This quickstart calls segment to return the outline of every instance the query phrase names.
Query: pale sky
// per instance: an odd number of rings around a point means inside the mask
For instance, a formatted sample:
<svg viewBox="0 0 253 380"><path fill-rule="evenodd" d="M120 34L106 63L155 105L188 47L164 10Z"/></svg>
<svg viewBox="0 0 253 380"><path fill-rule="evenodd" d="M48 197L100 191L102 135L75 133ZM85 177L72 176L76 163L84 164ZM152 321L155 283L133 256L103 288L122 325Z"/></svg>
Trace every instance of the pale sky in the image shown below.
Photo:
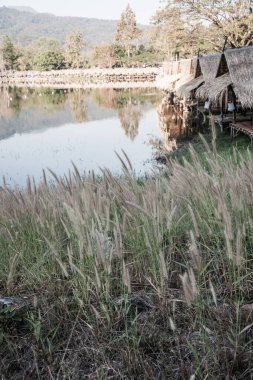
<svg viewBox="0 0 253 380"><path fill-rule="evenodd" d="M63 0L43 0L39 1L33 0L0 0L0 6L29 6L40 12L46 12L61 16L72 16L87 17L103 19L114 19L119 20L121 13L129 3L136 15L137 22L144 24L148 24L151 17L159 7L163 0L73 0L69 1Z"/></svg>

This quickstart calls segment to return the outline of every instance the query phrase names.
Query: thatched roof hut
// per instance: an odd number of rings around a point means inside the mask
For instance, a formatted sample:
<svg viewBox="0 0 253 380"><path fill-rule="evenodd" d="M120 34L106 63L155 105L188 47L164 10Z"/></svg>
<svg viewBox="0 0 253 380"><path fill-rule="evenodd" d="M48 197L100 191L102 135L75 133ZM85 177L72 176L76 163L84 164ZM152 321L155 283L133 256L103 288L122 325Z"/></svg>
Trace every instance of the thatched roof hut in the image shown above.
<svg viewBox="0 0 253 380"><path fill-rule="evenodd" d="M177 88L176 91L177 95L182 98L186 98L190 97L193 91L195 90L204 83L204 79L202 75L197 78L194 78L182 85Z"/></svg>
<svg viewBox="0 0 253 380"><path fill-rule="evenodd" d="M235 49L229 49L225 51L225 55L234 89L236 95L244 108L253 108L253 46L243 47L245 48Z"/></svg>
<svg viewBox="0 0 253 380"><path fill-rule="evenodd" d="M221 60L222 54L214 54L212 55L207 55L199 58L200 65L204 80L206 81L204 82L209 82L213 79L216 78L220 64Z"/></svg>
<svg viewBox="0 0 253 380"><path fill-rule="evenodd" d="M197 89L196 93L196 97L203 100L208 99L212 103L220 101L225 93L227 89L232 83L231 77L230 77L229 73L226 73L212 80L212 82L208 82L204 84L204 85Z"/></svg>
<svg viewBox="0 0 253 380"><path fill-rule="evenodd" d="M194 57L191 61L190 71L186 74L181 77L179 81L175 84L176 95L182 98L186 98L190 97L193 91L197 89L200 85L204 83L204 79L202 73L198 57Z"/></svg>
<svg viewBox="0 0 253 380"><path fill-rule="evenodd" d="M200 58L200 63L204 79L205 77L205 82L196 92L196 98L203 100L208 99L212 103L216 102L221 101L229 86L231 86L232 82L228 71L228 67L225 56L224 54L216 54L214 55L207 56Z"/></svg>

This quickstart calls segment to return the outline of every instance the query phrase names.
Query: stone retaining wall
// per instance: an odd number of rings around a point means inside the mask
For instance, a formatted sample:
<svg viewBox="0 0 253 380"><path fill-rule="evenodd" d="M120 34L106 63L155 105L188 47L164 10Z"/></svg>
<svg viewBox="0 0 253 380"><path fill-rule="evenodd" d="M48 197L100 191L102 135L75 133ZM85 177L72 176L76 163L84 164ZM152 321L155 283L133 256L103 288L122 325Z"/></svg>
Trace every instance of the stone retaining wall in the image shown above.
<svg viewBox="0 0 253 380"><path fill-rule="evenodd" d="M78 88L104 86L110 87L117 84L123 87L130 86L135 86L139 84L154 84L157 76L161 70L160 68L140 68L126 69L119 68L115 69L88 69L68 70L46 71L42 72L38 71L10 71L0 72L0 86L34 87L48 87L71 88Z"/></svg>

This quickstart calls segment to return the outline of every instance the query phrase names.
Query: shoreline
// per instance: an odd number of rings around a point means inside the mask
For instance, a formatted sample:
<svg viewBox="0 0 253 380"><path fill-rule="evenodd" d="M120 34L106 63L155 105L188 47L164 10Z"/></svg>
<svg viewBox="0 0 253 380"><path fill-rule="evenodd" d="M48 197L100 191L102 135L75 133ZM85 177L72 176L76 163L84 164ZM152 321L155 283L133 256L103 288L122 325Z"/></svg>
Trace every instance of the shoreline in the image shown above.
<svg viewBox="0 0 253 380"><path fill-rule="evenodd" d="M80 89L85 88L138 88L157 87L156 80L161 71L161 68L139 68L121 69L106 69L64 70L37 72L39 71L9 71L0 73L0 87L38 87L61 88L65 89L72 88Z"/></svg>

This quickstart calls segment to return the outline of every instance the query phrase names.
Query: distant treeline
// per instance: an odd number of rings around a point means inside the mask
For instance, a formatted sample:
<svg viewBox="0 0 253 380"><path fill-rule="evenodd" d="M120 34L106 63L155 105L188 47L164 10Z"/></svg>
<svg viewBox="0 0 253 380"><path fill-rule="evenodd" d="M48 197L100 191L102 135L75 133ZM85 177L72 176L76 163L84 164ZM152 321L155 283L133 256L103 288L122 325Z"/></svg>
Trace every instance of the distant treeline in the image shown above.
<svg viewBox="0 0 253 380"><path fill-rule="evenodd" d="M0 30L2 37L2 42L0 48L0 70L46 70L72 68L83 68L98 67L103 68L126 67L138 67L156 65L165 59L185 58L196 55L220 51L227 47L236 48L251 45L253 41L253 23L252 0L224 0L216 1L208 0L190 1L175 0L165 2L163 7L156 12L152 19L152 27L140 29L137 25L134 11L128 5L122 13L119 22L79 18L57 17L52 15L27 12L22 12L4 7L0 7ZM91 36L96 36L95 40Z"/></svg>

